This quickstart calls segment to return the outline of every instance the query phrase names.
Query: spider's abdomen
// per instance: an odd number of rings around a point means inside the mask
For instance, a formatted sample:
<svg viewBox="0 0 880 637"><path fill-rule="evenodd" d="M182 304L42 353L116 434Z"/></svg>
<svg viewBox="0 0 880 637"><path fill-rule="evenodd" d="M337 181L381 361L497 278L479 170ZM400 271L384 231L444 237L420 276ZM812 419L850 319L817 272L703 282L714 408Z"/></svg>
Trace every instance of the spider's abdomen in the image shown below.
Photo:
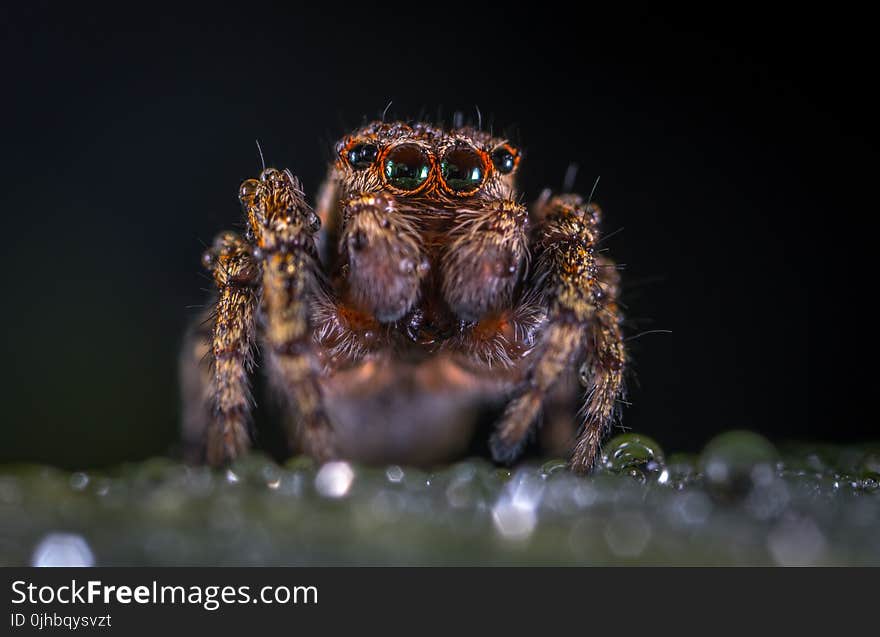
<svg viewBox="0 0 880 637"><path fill-rule="evenodd" d="M504 399L512 375L489 376L472 372L459 365L451 355L440 354L416 363L405 361L399 357L387 356L371 359L351 368L322 379L322 388L326 401L328 415L333 421L340 452L346 457L369 463L399 463L427 465L461 455L469 444L480 416L486 408L495 407Z"/></svg>

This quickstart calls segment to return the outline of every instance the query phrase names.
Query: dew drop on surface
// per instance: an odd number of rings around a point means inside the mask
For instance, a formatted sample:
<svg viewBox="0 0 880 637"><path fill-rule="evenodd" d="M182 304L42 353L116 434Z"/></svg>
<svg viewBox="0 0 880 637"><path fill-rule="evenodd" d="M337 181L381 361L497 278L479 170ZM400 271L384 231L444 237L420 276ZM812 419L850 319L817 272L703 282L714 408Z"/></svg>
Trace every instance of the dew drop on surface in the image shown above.
<svg viewBox="0 0 880 637"><path fill-rule="evenodd" d="M621 512L614 515L605 526L604 535L606 542L613 553L620 557L634 558L640 556L647 546L652 534L651 526L643 514L636 512Z"/></svg>
<svg viewBox="0 0 880 637"><path fill-rule="evenodd" d="M71 488L77 491L81 491L85 489L88 485L90 480L88 474L81 472L76 472L71 475L70 480L70 484Z"/></svg>
<svg viewBox="0 0 880 637"><path fill-rule="evenodd" d="M315 487L319 494L326 497L335 498L343 498L349 491L354 479L354 472L349 463L342 461L332 461L323 465L318 472L315 478Z"/></svg>
<svg viewBox="0 0 880 637"><path fill-rule="evenodd" d="M498 501L492 509L492 519L496 530L503 538L513 540L524 540L529 538L534 531L537 521L535 510L507 499L503 499Z"/></svg>
<svg viewBox="0 0 880 637"><path fill-rule="evenodd" d="M525 471L520 471L513 476L505 486L500 497L492 508L492 517L495 528L502 537L506 539L522 541L531 536L537 524L537 516L536 512L541 500L545 486L541 478Z"/></svg>
<svg viewBox="0 0 880 637"><path fill-rule="evenodd" d="M646 436L638 434L623 434L615 437L606 444L602 452L601 465L604 469L612 473L629 475L638 481L644 483L649 477L658 478L663 476L665 468L664 454L658 443Z"/></svg>
<svg viewBox="0 0 880 637"><path fill-rule="evenodd" d="M38 567L90 567L95 565L95 559L93 553L85 539L79 535L67 533L49 533L39 542L32 556L31 566Z"/></svg>
<svg viewBox="0 0 880 637"><path fill-rule="evenodd" d="M552 475L562 473L566 471L568 467L567 462L563 459L557 458L546 461L541 467L541 475L546 478Z"/></svg>
<svg viewBox="0 0 880 637"><path fill-rule="evenodd" d="M857 488L869 492L879 491L880 487L880 473L870 472L864 472L857 483Z"/></svg>
<svg viewBox="0 0 880 637"><path fill-rule="evenodd" d="M281 473L277 466L273 465L266 465L261 471L261 477L268 489L275 491L279 489L282 479Z"/></svg>
<svg viewBox="0 0 880 637"><path fill-rule="evenodd" d="M697 479L697 459L690 454L680 453L672 453L666 461L666 480L661 482L660 477L657 481L668 485L678 490L683 490Z"/></svg>
<svg viewBox="0 0 880 637"><path fill-rule="evenodd" d="M735 500L746 496L753 488L766 486L773 481L778 454L774 446L764 437L750 431L730 431L717 436L707 444L700 457L700 467L710 491L716 498L723 500Z"/></svg>

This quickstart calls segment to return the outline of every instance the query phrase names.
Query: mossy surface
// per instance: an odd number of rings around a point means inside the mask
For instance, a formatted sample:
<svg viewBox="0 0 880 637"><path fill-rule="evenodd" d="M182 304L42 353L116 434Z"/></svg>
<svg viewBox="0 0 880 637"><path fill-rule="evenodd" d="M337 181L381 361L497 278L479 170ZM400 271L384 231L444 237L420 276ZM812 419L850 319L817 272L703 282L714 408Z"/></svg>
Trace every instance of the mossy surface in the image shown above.
<svg viewBox="0 0 880 637"><path fill-rule="evenodd" d="M282 466L254 453L222 472L187 466L162 457L100 473L70 473L44 466L0 465L0 565L367 565L400 564L412 565L757 564L880 564L880 445L841 447L798 444L776 448L759 435L732 431L711 441L700 455L666 454L651 439L629 433L607 442L599 470L585 479L571 475L558 459L504 470L476 458L428 472L399 466L372 468L340 462L320 466L299 457Z"/></svg>

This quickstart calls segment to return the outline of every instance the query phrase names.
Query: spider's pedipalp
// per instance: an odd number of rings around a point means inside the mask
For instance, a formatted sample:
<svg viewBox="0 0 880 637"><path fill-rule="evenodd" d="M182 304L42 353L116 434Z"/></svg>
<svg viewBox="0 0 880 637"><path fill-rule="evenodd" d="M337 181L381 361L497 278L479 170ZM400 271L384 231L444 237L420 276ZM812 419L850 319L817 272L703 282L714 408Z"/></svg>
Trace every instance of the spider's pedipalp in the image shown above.
<svg viewBox="0 0 880 637"><path fill-rule="evenodd" d="M343 227L340 243L341 257L347 265L347 295L354 305L371 314L379 321L385 323L398 320L410 310L418 299L421 281L429 270L428 262L424 257L418 234L411 219L397 208L393 198L369 194L351 198L343 207Z"/></svg>
<svg viewBox="0 0 880 637"><path fill-rule="evenodd" d="M456 223L449 235L442 260L442 293L453 312L465 321L475 321L487 313L510 305L514 289L528 255L526 233L527 212L523 206L507 199L484 203L473 209L460 209L456 217Z"/></svg>

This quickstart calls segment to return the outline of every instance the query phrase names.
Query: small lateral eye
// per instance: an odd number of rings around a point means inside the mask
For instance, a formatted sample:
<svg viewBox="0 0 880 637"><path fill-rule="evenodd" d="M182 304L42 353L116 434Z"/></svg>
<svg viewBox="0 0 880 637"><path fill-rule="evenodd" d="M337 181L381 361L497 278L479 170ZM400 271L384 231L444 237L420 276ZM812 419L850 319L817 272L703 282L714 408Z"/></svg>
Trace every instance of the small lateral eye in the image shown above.
<svg viewBox="0 0 880 637"><path fill-rule="evenodd" d="M508 174L512 172L516 166L516 156L508 146L504 145L496 149L491 155L493 163L498 171L503 174Z"/></svg>
<svg viewBox="0 0 880 637"><path fill-rule="evenodd" d="M469 148L454 148L446 153L441 163L441 174L448 188L455 192L463 192L472 191L480 187L484 177L485 169L482 158L476 152Z"/></svg>
<svg viewBox="0 0 880 637"><path fill-rule="evenodd" d="M373 164L378 154L378 149L374 144L358 144L350 148L346 154L346 158L351 166L357 169L364 169Z"/></svg>
<svg viewBox="0 0 880 637"><path fill-rule="evenodd" d="M392 149L385 158L384 167L384 174L390 184L395 187L405 191L413 191L418 189L427 179L430 173L430 162L428 156L419 146L412 144L405 144Z"/></svg>

